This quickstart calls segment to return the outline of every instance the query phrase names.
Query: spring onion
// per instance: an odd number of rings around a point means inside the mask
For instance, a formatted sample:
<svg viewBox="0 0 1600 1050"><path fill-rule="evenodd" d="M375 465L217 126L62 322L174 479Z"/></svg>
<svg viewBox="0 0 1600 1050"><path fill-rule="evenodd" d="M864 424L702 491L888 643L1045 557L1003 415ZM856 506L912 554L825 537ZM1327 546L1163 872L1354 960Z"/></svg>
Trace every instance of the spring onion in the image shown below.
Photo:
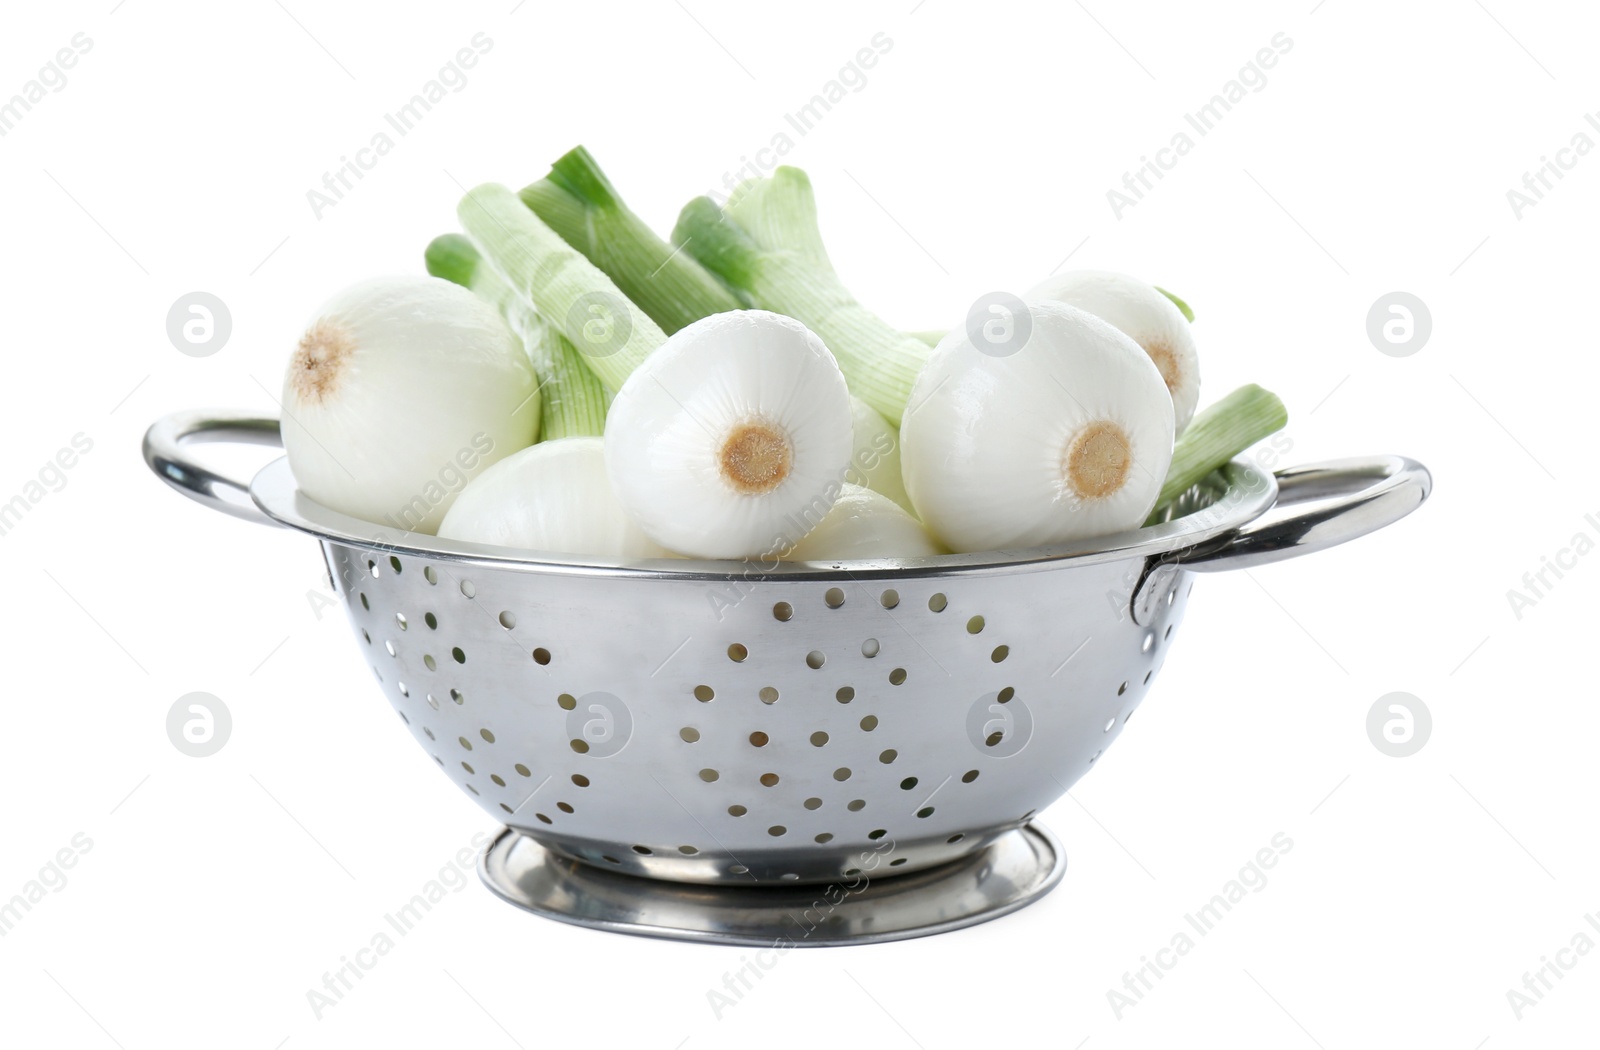
<svg viewBox="0 0 1600 1050"><path fill-rule="evenodd" d="M837 358L851 390L896 426L900 423L912 386L930 355L930 348L917 338L898 331L858 303L837 277L822 246L809 179L798 168L778 167L769 178L745 186L734 197L727 215L708 197L697 198L684 207L673 233L673 241L734 287L746 292L756 306L794 317L819 335Z"/></svg>
<svg viewBox="0 0 1600 1050"><path fill-rule="evenodd" d="M622 292L669 334L706 315L743 308L743 302L693 257L665 242L628 208L589 152L580 145L557 160L546 177L520 190L521 200L568 243L613 279Z"/></svg>
<svg viewBox="0 0 1600 1050"><path fill-rule="evenodd" d="M1199 397L1200 380L1196 348L1187 317L1173 298L1139 279L1110 271L1071 271L1047 278L1024 296L1027 300L1052 299L1083 309L1113 325L1140 345L1158 367L1172 399L1176 434L1182 434L1194 413Z"/></svg>
<svg viewBox="0 0 1600 1050"><path fill-rule="evenodd" d="M1164 506L1253 444L1284 427L1287 422L1287 409L1276 395L1253 383L1239 388L1195 415L1189 427L1175 445L1168 474L1156 502L1157 507Z"/></svg>
<svg viewBox="0 0 1600 1050"><path fill-rule="evenodd" d="M579 554L629 559L669 557L670 553L651 540L617 502L606 473L602 438L596 437L573 437L536 444L492 465L464 488L439 527L438 534L442 537L550 553Z"/></svg>
<svg viewBox="0 0 1600 1050"><path fill-rule="evenodd" d="M429 272L469 288L495 307L521 341L538 377L542 441L572 436L597 436L603 433L608 397L599 379L585 364L577 349L532 307L495 268L482 261L479 251L461 234L446 234L434 239L424 255Z"/></svg>
<svg viewBox="0 0 1600 1050"><path fill-rule="evenodd" d="M1054 301L1031 302L1032 334L1022 349L1002 357L977 350L964 330L954 331L939 345L913 391L901 430L904 480L912 500L929 529L954 551L973 551L1057 543L1139 527L1153 507L1172 454L1173 405L1155 364L1131 339L1089 313Z"/></svg>
<svg viewBox="0 0 1600 1050"><path fill-rule="evenodd" d="M290 359L282 388L282 439L300 490L324 505L356 517L431 534L465 483L487 466L531 444L537 431L539 411L535 373L513 336L492 308L462 287L438 278L408 276L374 279L348 288L324 304L308 325Z"/></svg>
<svg viewBox="0 0 1600 1050"><path fill-rule="evenodd" d="M532 303L578 349L586 366L611 390L620 389L634 369L667 339L661 327L619 290L616 284L528 209L514 192L498 184L487 184L470 191L458 206L458 215L475 246L520 295Z"/></svg>
<svg viewBox="0 0 1600 1050"><path fill-rule="evenodd" d="M853 444L850 469L847 475L847 482L881 493L906 510L914 510L903 484L898 431L879 413L859 398L852 396L850 400Z"/></svg>
<svg viewBox="0 0 1600 1050"><path fill-rule="evenodd" d="M881 493L847 483L832 508L817 526L783 556L788 560L821 562L853 559L899 559L929 556L946 552L918 521L900 506Z"/></svg>
<svg viewBox="0 0 1600 1050"><path fill-rule="evenodd" d="M686 555L710 558L750 557L788 548L813 528L832 508L850 463L852 432L848 391L835 360L819 338L794 319L763 311L732 311L702 319L672 335L619 390L606 424L605 460L618 499L657 543Z"/></svg>

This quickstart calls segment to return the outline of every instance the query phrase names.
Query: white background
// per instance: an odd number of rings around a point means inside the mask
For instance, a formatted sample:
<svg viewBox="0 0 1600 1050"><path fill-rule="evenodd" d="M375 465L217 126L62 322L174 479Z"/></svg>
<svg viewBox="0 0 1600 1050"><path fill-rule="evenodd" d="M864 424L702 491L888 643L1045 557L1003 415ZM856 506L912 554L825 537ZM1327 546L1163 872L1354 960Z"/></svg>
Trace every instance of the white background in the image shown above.
<svg viewBox="0 0 1600 1050"><path fill-rule="evenodd" d="M7 641L0 900L20 891L80 831L94 845L0 943L0 1022L8 1044L98 1047L541 1046L579 1040L670 1049L840 1042L920 1048L988 1046L1031 1031L1052 1046L1497 1047L1591 1046L1600 1002L1600 951L1586 956L1519 1021L1506 996L1600 912L1594 654L1600 556L1586 557L1518 620L1506 592L1600 518L1591 422L1597 384L1594 249L1600 164L1591 154L1520 218L1505 194L1581 130L1600 98L1587 5L1460 0L1189 4L864 3L760 7L732 2L355 4L98 1L10 7L0 37L0 98L13 93L80 30L94 42L67 79L0 140L6 376L0 502L16 494L79 431L94 447L1 543ZM1349 547L1251 572L1204 578L1141 725L1042 820L1065 842L1071 862L1060 889L1014 917L926 941L790 954L719 1020L706 997L748 952L608 936L535 919L467 883L319 1021L305 995L491 821L438 776L383 705L337 610L316 610L324 570L311 540L209 514L158 485L139 462L140 433L163 412L210 404L270 410L286 354L316 304L346 283L380 272L419 272L422 246L452 221L462 185L530 182L572 144L588 144L640 215L665 231L685 200L722 182L879 31L893 49L785 158L812 173L830 250L857 296L904 328L951 326L981 292L1025 288L1061 264L1131 270L1180 292L1196 307L1207 400L1249 380L1279 391L1291 408L1292 461L1399 451L1431 466L1437 491L1417 515ZM494 42L479 66L337 206L315 217L305 195L479 31ZM1295 843L1269 879L1119 1020L1106 996L1280 830ZM1116 217L1105 196L1280 31L1294 47L1138 206ZM168 306L194 289L223 297L234 333L214 357L182 356L164 332ZM168 707L195 689L226 701L234 733L215 757L186 758L166 738ZM1433 335L1413 357L1381 355L1364 330L1373 300L1401 289L1429 304ZM1401 689L1432 710L1433 737L1409 759L1379 754L1364 728L1373 701Z"/></svg>

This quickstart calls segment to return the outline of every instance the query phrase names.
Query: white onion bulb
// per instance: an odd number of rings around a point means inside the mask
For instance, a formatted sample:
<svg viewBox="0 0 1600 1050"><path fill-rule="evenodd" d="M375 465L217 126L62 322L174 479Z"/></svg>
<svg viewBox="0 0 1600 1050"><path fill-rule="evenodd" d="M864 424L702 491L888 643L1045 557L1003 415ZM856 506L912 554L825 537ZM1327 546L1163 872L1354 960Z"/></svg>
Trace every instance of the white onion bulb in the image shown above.
<svg viewBox="0 0 1600 1050"><path fill-rule="evenodd" d="M854 484L847 484L823 521L783 557L789 561L835 561L857 559L897 559L921 557L945 553L944 549L913 516L884 494Z"/></svg>
<svg viewBox="0 0 1600 1050"><path fill-rule="evenodd" d="M635 370L617 393L606 422L604 458L618 499L657 543L686 555L708 558L751 557L784 551L822 521L838 495L851 457L852 429L848 391L834 358L820 339L798 321L764 310L719 313L691 324L672 335Z"/></svg>
<svg viewBox="0 0 1600 1050"><path fill-rule="evenodd" d="M964 330L955 330L938 345L913 388L901 428L904 481L924 524L951 549L965 552L1052 544L1139 527L1153 507L1173 453L1173 405L1155 364L1131 339L1095 316L1057 301L1029 303L1033 328L1025 346L1003 357L975 349Z"/></svg>
<svg viewBox="0 0 1600 1050"><path fill-rule="evenodd" d="M1055 275L1040 283L1024 297L1030 302L1040 299L1053 299L1084 310L1104 320L1134 340L1156 364L1169 391L1174 407L1175 434L1181 434L1194 414L1199 398L1200 379L1197 352L1191 326L1177 306L1164 293L1140 279L1116 272L1082 270Z"/></svg>
<svg viewBox="0 0 1600 1050"><path fill-rule="evenodd" d="M538 422L537 379L525 355L494 309L460 286L432 277L403 276L374 279L348 288L325 303L308 326L291 357L283 385L281 437L298 486L311 499L349 515L404 530L432 533L468 480L493 463L533 442Z"/></svg>
<svg viewBox="0 0 1600 1050"><path fill-rule="evenodd" d="M849 483L862 486L883 494L906 510L912 510L912 505L903 485L898 430L884 417L860 398L852 396L850 400L852 416L853 444L850 468L846 476Z"/></svg>
<svg viewBox="0 0 1600 1050"><path fill-rule="evenodd" d="M441 524L437 534L442 537L550 553L626 559L663 558L672 554L648 538L617 501L605 469L603 440L598 437L572 437L538 444L514 454L486 469L461 492Z"/></svg>

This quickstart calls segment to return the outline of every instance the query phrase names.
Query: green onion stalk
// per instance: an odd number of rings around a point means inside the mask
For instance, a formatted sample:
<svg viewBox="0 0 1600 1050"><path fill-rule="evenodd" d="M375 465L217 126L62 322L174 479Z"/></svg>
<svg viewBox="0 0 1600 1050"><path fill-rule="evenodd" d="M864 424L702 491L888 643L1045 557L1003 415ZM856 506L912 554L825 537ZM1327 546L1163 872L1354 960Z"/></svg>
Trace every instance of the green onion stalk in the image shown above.
<svg viewBox="0 0 1600 1050"><path fill-rule="evenodd" d="M546 177L520 190L521 201L565 241L611 278L618 288L669 335L705 316L743 308L747 304L692 256L667 243L629 209L591 154L580 145L557 160Z"/></svg>
<svg viewBox="0 0 1600 1050"><path fill-rule="evenodd" d="M539 439L546 441L575 436L602 436L608 403L607 391L574 345L540 314L493 266L489 265L467 237L454 233L438 237L426 248L425 261L429 273L468 288L492 304L522 342L539 381L541 431Z"/></svg>
<svg viewBox="0 0 1600 1050"><path fill-rule="evenodd" d="M895 329L859 303L838 278L822 244L810 181L800 169L779 166L769 178L745 184L736 191L726 212L707 196L694 199L683 209L673 233L673 241L729 284L747 293L755 306L796 318L819 335L835 356L852 392L898 427L913 384L932 350L924 341Z"/></svg>

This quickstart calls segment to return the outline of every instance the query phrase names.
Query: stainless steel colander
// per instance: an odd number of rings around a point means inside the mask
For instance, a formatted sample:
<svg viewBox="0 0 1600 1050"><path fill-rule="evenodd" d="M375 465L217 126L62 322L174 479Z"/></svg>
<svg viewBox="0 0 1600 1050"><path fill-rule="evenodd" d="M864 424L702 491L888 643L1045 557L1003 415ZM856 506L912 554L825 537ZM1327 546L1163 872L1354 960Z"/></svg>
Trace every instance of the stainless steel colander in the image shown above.
<svg viewBox="0 0 1600 1050"><path fill-rule="evenodd" d="M188 441L277 442L277 421L224 412L174 414L149 429L143 451L153 471L183 493L236 516L287 526L317 536L361 653L393 708L440 770L510 829L487 850L481 874L501 896L552 917L611 929L742 943L851 943L920 934L981 921L1021 906L1054 886L1065 864L1058 845L1029 821L1098 762L1147 694L1186 609L1194 573L1253 566L1333 546L1399 519L1426 499L1431 479L1420 463L1394 456L1336 461L1269 473L1238 460L1186 494L1159 525L1071 546L894 561L754 565L676 560L629 564L546 557L392 530L331 511L300 494L282 457L242 485L190 459Z"/></svg>

